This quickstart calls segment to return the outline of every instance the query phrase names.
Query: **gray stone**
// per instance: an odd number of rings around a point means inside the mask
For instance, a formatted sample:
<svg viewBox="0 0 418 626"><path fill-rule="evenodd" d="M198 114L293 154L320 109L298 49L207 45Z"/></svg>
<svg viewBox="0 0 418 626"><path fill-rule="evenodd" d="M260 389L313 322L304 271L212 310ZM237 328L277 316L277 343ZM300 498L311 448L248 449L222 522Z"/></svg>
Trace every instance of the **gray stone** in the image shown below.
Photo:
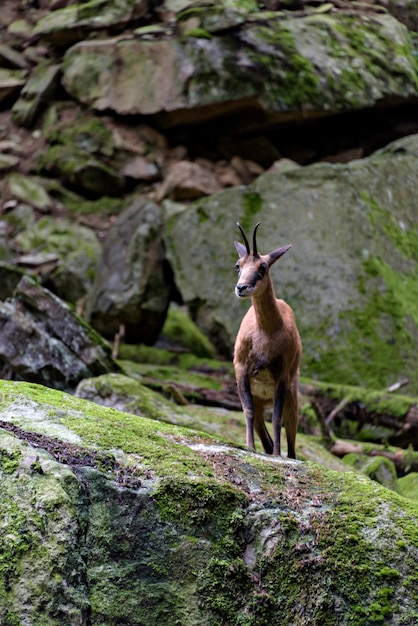
<svg viewBox="0 0 418 626"><path fill-rule="evenodd" d="M60 65L54 65L47 66L43 65L38 65L32 73L22 90L18 99L13 106L12 111L14 121L18 124L24 126L31 127L41 114L43 113L48 102L54 97L59 84L60 72Z"/></svg>
<svg viewBox="0 0 418 626"><path fill-rule="evenodd" d="M213 105L231 109L251 105L265 111L265 122L289 119L303 111L305 115L372 106L381 99L415 97L417 87L417 74L413 48L406 28L389 15L320 14L294 18L276 19L274 13L256 14L240 28L205 37L205 32L180 39L170 38L158 41L142 41L138 38L81 41L66 52L63 65L63 84L72 97L98 111L110 110L120 114L161 114L165 125L184 123L185 112L193 108L193 121L208 119L213 115Z"/></svg>
<svg viewBox="0 0 418 626"><path fill-rule="evenodd" d="M120 370L111 357L110 347L62 301L26 275L20 281L15 290L13 299L0 304L0 370L4 376L41 383L47 386L63 389L73 389L82 378Z"/></svg>
<svg viewBox="0 0 418 626"><path fill-rule="evenodd" d="M148 9L148 0L91 0L87 2L72 4L64 8L51 11L37 23L34 29L34 34L40 36L44 41L62 46L83 38L88 32L110 28L121 28L133 20L134 21L144 16Z"/></svg>
<svg viewBox="0 0 418 626"><path fill-rule="evenodd" d="M163 220L161 208L150 200L137 197L126 210L122 212L110 230L103 247L103 251L95 282L86 303L87 319L103 336L113 338L122 323L125 327L125 337L128 342L154 343L164 323L169 305L172 284L167 272L162 237Z"/></svg>
<svg viewBox="0 0 418 626"><path fill-rule="evenodd" d="M15 289L17 285L20 281L22 277L24 272L22 270L15 267L4 262L0 261L0 301L6 300L7 298L11 298Z"/></svg>
<svg viewBox="0 0 418 626"><path fill-rule="evenodd" d="M6 103L17 98L19 93L25 84L27 72L23 70L11 70L0 68L0 103Z"/></svg>
<svg viewBox="0 0 418 626"><path fill-rule="evenodd" d="M30 68L30 64L23 54L22 54L8 45L0 44L0 63L2 67L6 67L10 69L19 69L26 70Z"/></svg>
<svg viewBox="0 0 418 626"><path fill-rule="evenodd" d="M20 161L19 157L12 155L0 153L0 172L6 172L13 169L18 165Z"/></svg>

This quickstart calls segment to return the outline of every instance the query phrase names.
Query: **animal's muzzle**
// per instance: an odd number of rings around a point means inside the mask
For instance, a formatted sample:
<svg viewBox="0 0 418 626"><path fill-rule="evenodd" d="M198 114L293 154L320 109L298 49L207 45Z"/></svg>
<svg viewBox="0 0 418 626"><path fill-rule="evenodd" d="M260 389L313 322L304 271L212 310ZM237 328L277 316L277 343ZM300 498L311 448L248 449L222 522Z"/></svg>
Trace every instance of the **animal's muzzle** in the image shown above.
<svg viewBox="0 0 418 626"><path fill-rule="evenodd" d="M245 297L247 294L249 287L247 284L242 284L244 285L237 284L235 288L235 294L239 297Z"/></svg>

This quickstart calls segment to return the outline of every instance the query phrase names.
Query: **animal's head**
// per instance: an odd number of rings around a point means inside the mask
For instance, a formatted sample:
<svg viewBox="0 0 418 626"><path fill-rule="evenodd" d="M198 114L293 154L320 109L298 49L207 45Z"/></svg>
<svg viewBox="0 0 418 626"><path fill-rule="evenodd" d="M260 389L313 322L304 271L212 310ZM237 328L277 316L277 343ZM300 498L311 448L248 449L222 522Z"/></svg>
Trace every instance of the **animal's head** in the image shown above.
<svg viewBox="0 0 418 626"><path fill-rule="evenodd" d="M266 255L260 255L257 250L256 234L260 223L257 223L253 232L253 247L252 252L245 234L239 223L236 223L243 237L245 245L237 241L233 242L240 257L235 266L238 273L238 280L235 289L236 295L240 298L255 297L263 292L270 280L269 274L269 270L272 265L291 248L291 244L282 247L273 251Z"/></svg>

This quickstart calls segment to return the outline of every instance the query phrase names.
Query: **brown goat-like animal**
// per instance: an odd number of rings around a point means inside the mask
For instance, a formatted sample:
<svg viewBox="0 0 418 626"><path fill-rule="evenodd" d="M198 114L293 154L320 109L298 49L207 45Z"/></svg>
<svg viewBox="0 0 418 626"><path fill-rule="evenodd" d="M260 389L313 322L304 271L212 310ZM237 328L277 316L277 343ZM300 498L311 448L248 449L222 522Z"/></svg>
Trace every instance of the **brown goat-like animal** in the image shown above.
<svg viewBox="0 0 418 626"><path fill-rule="evenodd" d="M255 450L254 427L260 439L265 453L276 455L280 455L280 436L283 417L287 440L289 458L296 458L295 444L298 422L298 379L302 345L292 310L288 304L275 296L269 269L292 245L287 245L273 251L266 255L260 255L257 251L256 234L259 223L254 227L252 252L244 232L238 223L245 245L235 241L235 246L240 258L236 265L239 277L234 291L239 298L251 298L252 305L244 317L237 335L234 350L234 366L238 390L246 421L246 445ZM264 409L272 403L273 407L272 417L273 441L269 433L264 420Z"/></svg>

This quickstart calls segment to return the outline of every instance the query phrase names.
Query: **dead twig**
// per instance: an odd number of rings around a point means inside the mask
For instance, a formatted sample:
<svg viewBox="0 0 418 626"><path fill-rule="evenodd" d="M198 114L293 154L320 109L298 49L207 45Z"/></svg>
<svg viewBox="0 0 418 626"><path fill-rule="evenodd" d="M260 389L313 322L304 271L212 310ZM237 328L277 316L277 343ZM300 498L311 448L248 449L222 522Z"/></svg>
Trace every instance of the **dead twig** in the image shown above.
<svg viewBox="0 0 418 626"><path fill-rule="evenodd" d="M329 427L329 425L324 417L322 410L319 404L315 398L311 398L311 406L315 413L319 422L324 443L326 446L328 448L333 445L335 441L335 437L333 431Z"/></svg>
<svg viewBox="0 0 418 626"><path fill-rule="evenodd" d="M113 345L112 356L115 360L116 359L118 358L120 342L122 341L125 335L125 326L126 325L122 324L119 327L119 331L115 335Z"/></svg>
<svg viewBox="0 0 418 626"><path fill-rule="evenodd" d="M391 393L396 391L402 387L408 385L409 381L408 377L403 379L395 383L387 388L387 392Z"/></svg>

